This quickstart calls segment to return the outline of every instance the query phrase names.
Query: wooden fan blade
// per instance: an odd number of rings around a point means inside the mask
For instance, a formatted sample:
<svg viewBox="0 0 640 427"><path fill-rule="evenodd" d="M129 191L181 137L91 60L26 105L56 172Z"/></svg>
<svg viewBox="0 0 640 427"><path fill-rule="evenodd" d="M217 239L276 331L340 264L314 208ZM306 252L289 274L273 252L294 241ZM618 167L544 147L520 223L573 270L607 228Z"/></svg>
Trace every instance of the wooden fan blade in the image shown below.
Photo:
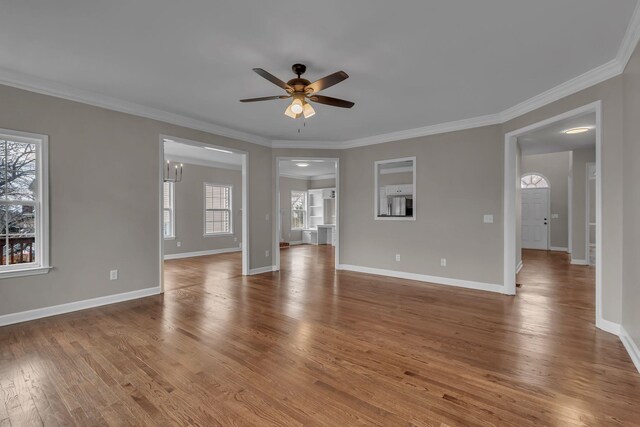
<svg viewBox="0 0 640 427"><path fill-rule="evenodd" d="M260 68L254 68L253 71L274 84L289 92L294 90L293 88L283 81L266 71Z"/></svg>
<svg viewBox="0 0 640 427"><path fill-rule="evenodd" d="M245 99L241 99L240 102L254 102L271 100L282 99L286 99L290 97L290 96L283 95L281 96L272 96L255 98Z"/></svg>
<svg viewBox="0 0 640 427"><path fill-rule="evenodd" d="M345 80L349 77L344 71L339 71L318 80L310 84L305 87L305 91L308 93L316 93L332 86Z"/></svg>
<svg viewBox="0 0 640 427"><path fill-rule="evenodd" d="M355 105L353 102L326 96L318 95L313 95L308 98L312 101L319 103L337 107L346 108L350 108Z"/></svg>

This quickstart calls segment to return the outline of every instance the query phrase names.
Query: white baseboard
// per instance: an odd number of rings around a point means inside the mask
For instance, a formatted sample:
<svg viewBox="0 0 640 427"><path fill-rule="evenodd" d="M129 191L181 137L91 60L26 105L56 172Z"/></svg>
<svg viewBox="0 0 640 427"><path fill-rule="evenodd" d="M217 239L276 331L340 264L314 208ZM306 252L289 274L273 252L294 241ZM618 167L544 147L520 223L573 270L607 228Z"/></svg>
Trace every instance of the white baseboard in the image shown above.
<svg viewBox="0 0 640 427"><path fill-rule="evenodd" d="M620 338L625 348L629 354L633 363L638 371L640 372L640 350L634 341L628 333L624 327L620 327Z"/></svg>
<svg viewBox="0 0 640 427"><path fill-rule="evenodd" d="M202 256L220 254L224 253L239 252L242 250L240 247L234 247L232 248L228 248L208 250L204 251L188 252L183 253L171 254L164 255L164 260L178 259L195 257Z"/></svg>
<svg viewBox="0 0 640 427"><path fill-rule="evenodd" d="M262 267L249 270L249 275L254 275L261 274L274 271L278 271L277 270L275 266L264 266L266 267Z"/></svg>
<svg viewBox="0 0 640 427"><path fill-rule="evenodd" d="M47 307L15 313L8 314L0 316L0 326L4 326L61 314L102 306L115 303L127 301L159 294L161 294L160 287L154 287L128 292L73 302Z"/></svg>
<svg viewBox="0 0 640 427"><path fill-rule="evenodd" d="M555 247L551 246L549 249L550 251L567 252L568 252L568 248L564 247Z"/></svg>
<svg viewBox="0 0 640 427"><path fill-rule="evenodd" d="M432 276L413 273L374 268L343 264L339 264L336 269L392 277L443 285L452 286L498 293L505 293L505 287L501 285L457 279Z"/></svg>
<svg viewBox="0 0 640 427"><path fill-rule="evenodd" d="M581 259L573 259L572 257L571 262L571 264L576 265L584 265L584 266L588 265L587 260Z"/></svg>
<svg viewBox="0 0 640 427"><path fill-rule="evenodd" d="M516 269L516 274L518 274L521 270L523 267L523 261L521 260L517 266Z"/></svg>
<svg viewBox="0 0 640 427"><path fill-rule="evenodd" d="M301 245L305 242L302 241L291 241L293 242L289 242L290 246Z"/></svg>
<svg viewBox="0 0 640 427"><path fill-rule="evenodd" d="M621 329L621 325L617 323L600 318L596 320L596 327L597 327L602 330L619 336L620 334Z"/></svg>

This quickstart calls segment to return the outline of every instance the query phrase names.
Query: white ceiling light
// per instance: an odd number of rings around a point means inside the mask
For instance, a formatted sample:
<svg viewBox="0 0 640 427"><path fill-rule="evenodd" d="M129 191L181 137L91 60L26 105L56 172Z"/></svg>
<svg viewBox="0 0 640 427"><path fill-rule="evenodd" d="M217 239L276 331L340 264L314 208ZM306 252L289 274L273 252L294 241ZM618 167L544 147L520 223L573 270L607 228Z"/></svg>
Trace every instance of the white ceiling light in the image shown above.
<svg viewBox="0 0 640 427"><path fill-rule="evenodd" d="M309 165L309 163L297 163L295 164L299 167L308 167Z"/></svg>
<svg viewBox="0 0 640 427"><path fill-rule="evenodd" d="M564 133L570 135L584 133L589 131L592 129L589 127L575 127L577 128L573 128L565 130Z"/></svg>
<svg viewBox="0 0 640 427"><path fill-rule="evenodd" d="M220 149L212 147L205 146L207 147L203 147L208 150L220 152L229 154L233 154L233 152L228 150Z"/></svg>
<svg viewBox="0 0 640 427"><path fill-rule="evenodd" d="M291 105L291 110L294 114L298 115L302 113L304 108L302 100L299 98L294 99L294 100Z"/></svg>

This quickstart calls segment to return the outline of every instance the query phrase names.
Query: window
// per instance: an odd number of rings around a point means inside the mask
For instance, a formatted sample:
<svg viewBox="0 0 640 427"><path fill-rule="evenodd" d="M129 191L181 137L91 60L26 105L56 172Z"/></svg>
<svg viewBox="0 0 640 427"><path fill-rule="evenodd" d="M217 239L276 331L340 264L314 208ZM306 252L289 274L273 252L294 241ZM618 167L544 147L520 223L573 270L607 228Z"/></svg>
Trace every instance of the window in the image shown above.
<svg viewBox="0 0 640 427"><path fill-rule="evenodd" d="M46 165L46 150L47 136L0 130L0 277L9 277L28 274L44 273L48 271L48 209Z"/></svg>
<svg viewBox="0 0 640 427"><path fill-rule="evenodd" d="M305 228L305 223L307 208L307 193L304 191L291 190L291 230L297 230Z"/></svg>
<svg viewBox="0 0 640 427"><path fill-rule="evenodd" d="M175 238L175 219L174 208L175 204L174 199L175 183L171 182L164 182L163 209L163 233L165 239L170 239Z"/></svg>
<svg viewBox="0 0 640 427"><path fill-rule="evenodd" d="M547 180L543 177L539 175L535 174L526 174L521 179L521 189L544 188L548 188L549 186Z"/></svg>
<svg viewBox="0 0 640 427"><path fill-rule="evenodd" d="M232 216L231 212L232 206L232 186L209 184L205 183L205 214L204 235L232 234Z"/></svg>

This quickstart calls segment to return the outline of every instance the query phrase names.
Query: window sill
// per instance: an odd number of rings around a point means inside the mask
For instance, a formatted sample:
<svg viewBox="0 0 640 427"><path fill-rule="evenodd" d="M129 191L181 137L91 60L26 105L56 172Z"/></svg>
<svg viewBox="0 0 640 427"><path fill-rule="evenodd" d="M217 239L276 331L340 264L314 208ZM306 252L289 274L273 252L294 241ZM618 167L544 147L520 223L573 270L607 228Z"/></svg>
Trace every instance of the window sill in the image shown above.
<svg viewBox="0 0 640 427"><path fill-rule="evenodd" d="M175 240L176 238L175 236L172 236L168 237L164 237L165 242L167 240Z"/></svg>
<svg viewBox="0 0 640 427"><path fill-rule="evenodd" d="M51 267L32 267L30 268L20 269L1 271L0 274L0 279L14 278L19 277L46 274L53 268Z"/></svg>
<svg viewBox="0 0 640 427"><path fill-rule="evenodd" d="M212 234L203 234L203 237L207 238L210 237L225 237L234 236L234 233L216 233Z"/></svg>

